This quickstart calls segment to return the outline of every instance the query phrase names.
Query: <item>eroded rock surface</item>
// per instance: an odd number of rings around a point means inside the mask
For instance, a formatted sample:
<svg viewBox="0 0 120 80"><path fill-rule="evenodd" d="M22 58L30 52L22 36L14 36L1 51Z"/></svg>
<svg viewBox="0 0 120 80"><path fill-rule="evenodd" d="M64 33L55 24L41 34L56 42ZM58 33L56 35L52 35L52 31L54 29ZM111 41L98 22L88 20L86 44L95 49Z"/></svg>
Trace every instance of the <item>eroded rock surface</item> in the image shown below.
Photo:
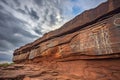
<svg viewBox="0 0 120 80"><path fill-rule="evenodd" d="M63 25L61 28L51 32L47 33L42 37L33 42L21 47L20 48L15 50L13 60L15 62L22 62L32 60L38 57L41 58L48 56L52 58L50 59L60 59L72 57L76 57L80 59L93 59L112 58L118 58L120 57L119 52L120 54L120 26L119 28L120 24L120 0L108 0L108 2L104 3L93 9L89 10L86 11L76 17L72 20Z"/></svg>
<svg viewBox="0 0 120 80"><path fill-rule="evenodd" d="M12 66L7 67L9 68L0 69L0 80L120 80L120 76L119 78L120 72L120 67L119 62L120 64L120 59L110 59L108 60L105 59L101 60L77 60L73 61L59 62L48 62L48 61L36 63L26 64L16 64ZM13 68L15 69L10 69L10 67Z"/></svg>
<svg viewBox="0 0 120 80"><path fill-rule="evenodd" d="M6 76L4 77L10 77L9 75L11 74L19 79L19 75L22 79L27 80L120 80L120 50L120 0L108 0L108 1L102 4L95 8L84 12L65 24L60 28L54 31L47 33L42 37L33 42L19 48L14 51L13 62L18 63L24 67L17 70L11 70L11 72L7 72L7 69L12 69L12 67L0 71L6 74L0 74L2 80L2 77ZM4 75L8 74L8 76ZM24 65L21 64L26 64Z"/></svg>

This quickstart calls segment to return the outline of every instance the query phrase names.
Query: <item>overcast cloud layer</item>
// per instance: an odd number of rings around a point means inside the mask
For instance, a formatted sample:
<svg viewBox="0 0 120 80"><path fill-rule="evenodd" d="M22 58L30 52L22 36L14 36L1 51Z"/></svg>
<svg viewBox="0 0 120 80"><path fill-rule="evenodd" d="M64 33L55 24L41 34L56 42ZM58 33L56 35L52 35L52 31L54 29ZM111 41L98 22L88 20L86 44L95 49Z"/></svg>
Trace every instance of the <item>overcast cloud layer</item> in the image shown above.
<svg viewBox="0 0 120 80"><path fill-rule="evenodd" d="M85 10L87 10L93 8L97 6L101 3L107 1L105 0L0 0L0 62L3 61L11 61L12 59L12 54L15 49L27 43L31 42L40 37L45 33L58 28L66 22L71 19Z"/></svg>

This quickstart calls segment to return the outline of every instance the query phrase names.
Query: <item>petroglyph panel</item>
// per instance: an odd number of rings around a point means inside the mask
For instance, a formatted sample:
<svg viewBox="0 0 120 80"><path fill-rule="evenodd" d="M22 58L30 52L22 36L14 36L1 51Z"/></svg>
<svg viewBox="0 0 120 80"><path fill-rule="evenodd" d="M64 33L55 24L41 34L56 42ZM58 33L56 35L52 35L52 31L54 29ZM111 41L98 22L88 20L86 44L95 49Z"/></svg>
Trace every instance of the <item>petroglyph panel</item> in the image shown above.
<svg viewBox="0 0 120 80"><path fill-rule="evenodd" d="M70 44L71 48L74 53L78 53L78 52L82 54L95 55L100 55L113 53L112 48L111 50L111 45L109 44L111 44L109 36L110 36L109 33L109 27L106 26L108 25L103 24L101 25L92 27L92 28L87 29L80 32L80 34L73 39Z"/></svg>
<svg viewBox="0 0 120 80"><path fill-rule="evenodd" d="M109 32L109 27L108 29L107 25L102 26L98 27L97 27L93 29L92 30L92 34L93 38L92 36L94 42L95 52L95 53L99 55L104 54L108 54L112 53L112 51L110 43L111 43L110 40L109 35L110 37Z"/></svg>
<svg viewBox="0 0 120 80"><path fill-rule="evenodd" d="M120 17L116 17L118 18L115 18L113 23L114 23L115 26L120 26Z"/></svg>

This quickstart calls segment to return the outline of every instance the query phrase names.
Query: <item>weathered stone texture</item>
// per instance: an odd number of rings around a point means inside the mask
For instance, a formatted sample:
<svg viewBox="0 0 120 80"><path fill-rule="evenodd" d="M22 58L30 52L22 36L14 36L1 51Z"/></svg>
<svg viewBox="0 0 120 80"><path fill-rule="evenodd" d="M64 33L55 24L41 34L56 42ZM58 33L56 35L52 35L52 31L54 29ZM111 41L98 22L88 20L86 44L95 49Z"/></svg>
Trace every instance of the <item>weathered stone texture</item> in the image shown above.
<svg viewBox="0 0 120 80"><path fill-rule="evenodd" d="M54 62L50 63L50 62L45 60L42 62L31 64L16 64L12 66L10 66L6 68L0 69L0 80L120 80L120 65L117 65L120 63L120 59L111 59L105 60L107 59L104 59L100 60L78 60L72 61L58 62ZM37 58L36 60L38 60Z"/></svg>
<svg viewBox="0 0 120 80"><path fill-rule="evenodd" d="M46 34L41 38L33 42L19 48L20 49L15 50L14 54L13 61L20 61L32 59L43 56L48 56L52 55L53 58L60 58L77 55L82 56L80 55L88 56L88 59L91 59L90 56L95 56L94 59L101 58L102 55L104 59L105 58L109 58L109 56L113 55L113 58L120 57L119 52L120 54L120 26L119 28L120 20L120 7L118 4L120 1L118 0L109 0L109 1L100 5L94 9L89 10L84 12L76 17L72 20L62 26L61 28L54 31L52 31ZM85 59L87 59L86 57Z"/></svg>
<svg viewBox="0 0 120 80"><path fill-rule="evenodd" d="M84 12L65 24L60 28L54 31L47 33L42 37L33 42L21 47L20 48L15 50L13 58L13 61L17 63L23 63L48 62L58 62L58 65L62 65L63 66L58 66L62 69L71 69L70 72L74 72L81 71L81 73L81 74L84 73L84 78L86 79L93 80L109 80L110 75L114 77L115 76L117 76L118 78L115 79L110 78L113 80L118 80L119 77L120 78L118 75L120 74L120 68L119 70L120 65L118 64L120 57L120 4L120 0L108 0L108 1L102 4L95 8ZM117 69L114 71L118 70L117 74L115 71L115 74L113 69ZM84 70L82 66L86 66ZM93 78L89 76L94 76ZM116 60L111 60L111 59L115 59ZM90 64L90 68L89 66L88 64ZM78 72L79 75L80 73L80 72ZM100 78L100 79L97 78L101 77ZM84 79L80 79L83 80L85 80ZM111 67L114 66L113 68ZM108 75L107 77L105 76Z"/></svg>

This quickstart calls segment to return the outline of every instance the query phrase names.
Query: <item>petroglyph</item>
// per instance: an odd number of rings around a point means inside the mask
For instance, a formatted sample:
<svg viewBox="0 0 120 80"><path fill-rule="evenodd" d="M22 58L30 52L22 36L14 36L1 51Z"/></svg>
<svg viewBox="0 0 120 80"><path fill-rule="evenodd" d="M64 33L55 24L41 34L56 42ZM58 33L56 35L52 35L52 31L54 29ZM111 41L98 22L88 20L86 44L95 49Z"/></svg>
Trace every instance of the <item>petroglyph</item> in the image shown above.
<svg viewBox="0 0 120 80"><path fill-rule="evenodd" d="M113 22L115 26L120 26L120 18L115 18L114 22Z"/></svg>

